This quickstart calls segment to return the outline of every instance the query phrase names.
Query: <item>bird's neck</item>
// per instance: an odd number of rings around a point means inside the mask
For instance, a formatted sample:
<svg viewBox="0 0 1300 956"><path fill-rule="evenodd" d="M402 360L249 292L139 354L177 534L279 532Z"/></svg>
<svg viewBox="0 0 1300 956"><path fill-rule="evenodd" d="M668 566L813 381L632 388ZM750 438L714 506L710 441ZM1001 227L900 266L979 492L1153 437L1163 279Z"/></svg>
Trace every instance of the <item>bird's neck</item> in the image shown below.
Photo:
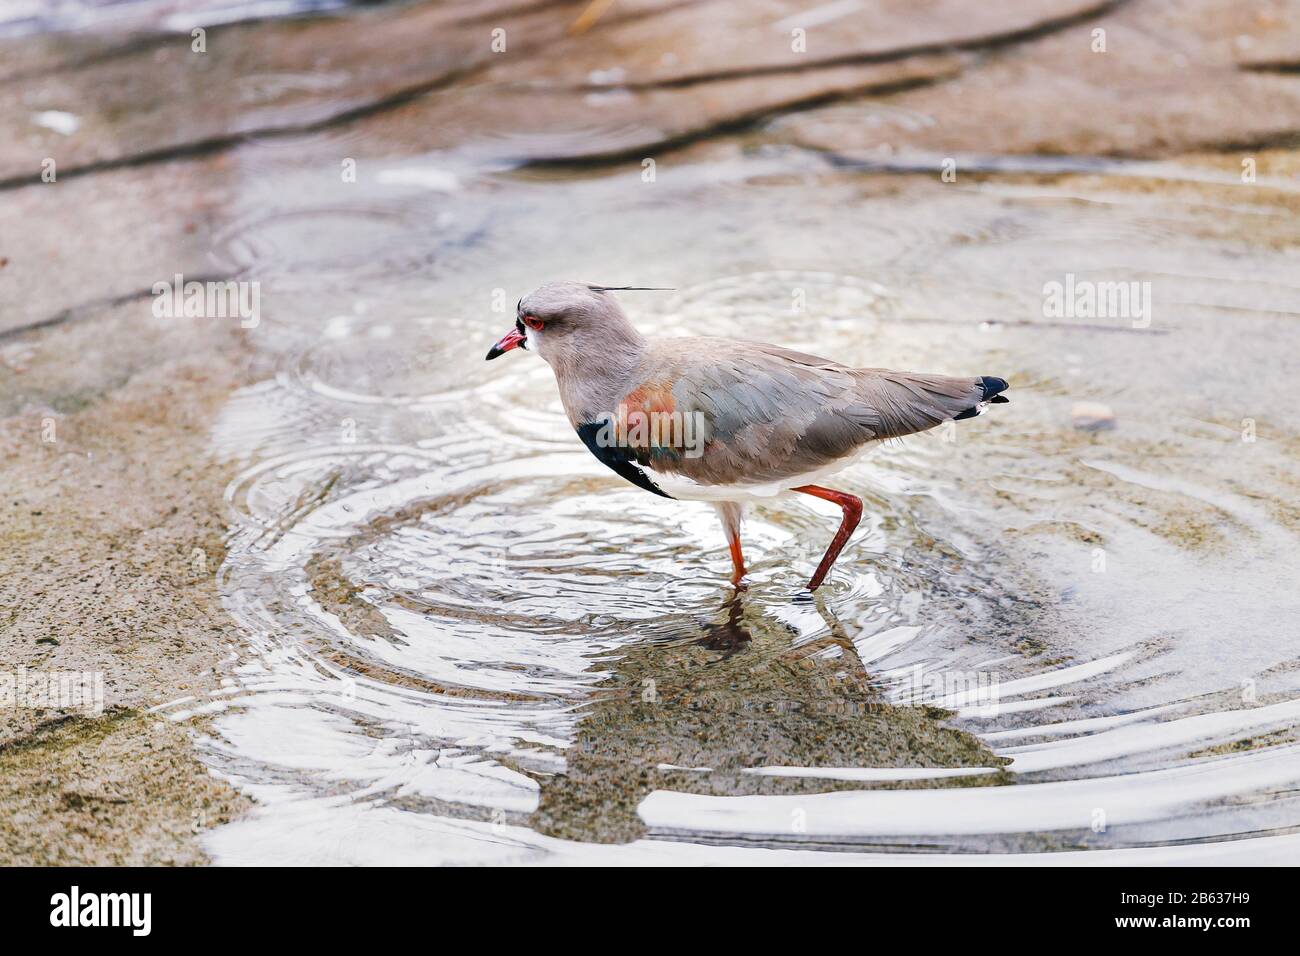
<svg viewBox="0 0 1300 956"><path fill-rule="evenodd" d="M584 423L598 421L615 412L618 403L639 380L639 375L650 343L629 326L618 335L604 336L596 347L558 357L552 364L567 417L575 428Z"/></svg>

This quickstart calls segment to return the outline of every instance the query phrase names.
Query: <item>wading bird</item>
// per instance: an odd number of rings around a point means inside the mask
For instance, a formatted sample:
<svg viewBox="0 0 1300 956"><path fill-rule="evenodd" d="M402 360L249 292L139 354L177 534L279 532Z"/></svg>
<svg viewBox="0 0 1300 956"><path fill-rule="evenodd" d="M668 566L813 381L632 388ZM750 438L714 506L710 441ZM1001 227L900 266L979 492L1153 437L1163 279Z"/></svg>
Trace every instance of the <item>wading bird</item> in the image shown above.
<svg viewBox="0 0 1300 956"><path fill-rule="evenodd" d="M812 591L819 587L862 517L861 499L818 484L877 442L926 430L946 421L976 417L991 403L1005 403L1006 380L990 376L958 377L848 367L832 360L748 340L711 337L647 338L634 328L611 292L626 289L564 281L547 283L518 302L516 325L487 352L488 361L520 346L535 351L553 368L566 416L593 455L625 479L651 493L673 499L710 501L717 508L727 536L733 567L732 584L739 585L745 573L740 534L744 505L794 491L831 501L843 510L841 525L807 586Z"/></svg>

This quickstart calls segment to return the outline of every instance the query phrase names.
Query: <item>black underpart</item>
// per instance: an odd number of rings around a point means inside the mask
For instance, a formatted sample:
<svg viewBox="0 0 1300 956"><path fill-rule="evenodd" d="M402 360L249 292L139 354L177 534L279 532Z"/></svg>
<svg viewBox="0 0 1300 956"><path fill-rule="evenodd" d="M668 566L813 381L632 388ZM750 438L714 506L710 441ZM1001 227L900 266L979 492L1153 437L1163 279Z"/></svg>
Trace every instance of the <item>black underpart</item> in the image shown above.
<svg viewBox="0 0 1300 956"><path fill-rule="evenodd" d="M980 381L983 392L982 401L991 404L1009 403L1009 399L999 393L1009 388L1008 382L1000 378L989 376L981 376ZM964 420L977 417L980 409L976 406L966 410L954 416L953 420Z"/></svg>
<svg viewBox="0 0 1300 956"><path fill-rule="evenodd" d="M607 424L603 422L588 422L578 426L577 433L590 452L599 460L622 477L646 491L667 498L673 498L658 487L636 460L629 449L613 445L603 445L597 438Z"/></svg>

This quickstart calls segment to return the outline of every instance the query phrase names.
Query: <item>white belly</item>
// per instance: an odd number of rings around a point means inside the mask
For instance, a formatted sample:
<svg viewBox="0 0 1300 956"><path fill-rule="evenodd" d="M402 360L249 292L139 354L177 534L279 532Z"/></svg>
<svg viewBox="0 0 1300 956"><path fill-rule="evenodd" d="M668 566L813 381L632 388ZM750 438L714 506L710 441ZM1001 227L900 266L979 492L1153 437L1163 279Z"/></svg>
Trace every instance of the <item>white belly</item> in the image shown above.
<svg viewBox="0 0 1300 956"><path fill-rule="evenodd" d="M817 470L768 483L741 483L725 485L705 485L680 475L659 472L649 467L643 467L646 474L667 494L676 499L719 502L728 501L747 503L769 501L797 487L818 483L848 467L873 447L873 443L862 446L856 453Z"/></svg>

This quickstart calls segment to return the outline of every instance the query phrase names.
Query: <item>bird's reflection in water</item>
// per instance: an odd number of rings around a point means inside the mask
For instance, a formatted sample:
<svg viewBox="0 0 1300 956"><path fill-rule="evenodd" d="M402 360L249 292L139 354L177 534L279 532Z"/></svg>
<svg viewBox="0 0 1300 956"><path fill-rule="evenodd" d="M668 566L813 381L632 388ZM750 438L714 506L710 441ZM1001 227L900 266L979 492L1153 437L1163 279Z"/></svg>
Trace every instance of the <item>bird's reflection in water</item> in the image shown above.
<svg viewBox="0 0 1300 956"><path fill-rule="evenodd" d="M744 772L763 766L838 767L985 767L1002 763L972 736L943 725L946 713L933 708L891 706L871 683L851 641L821 600L815 604L827 626L825 631L803 640L797 630L766 611L762 599L737 592L711 620L700 622L684 616L657 629L618 660L577 727L565 773L542 778L540 804L530 823L541 832L572 839L622 843L646 832L635 810L651 790L668 789L718 795L811 792L860 787L867 784L818 778L780 777ZM953 779L989 784L990 775Z"/></svg>
<svg viewBox="0 0 1300 956"><path fill-rule="evenodd" d="M710 650L721 651L726 657L742 650L751 643L752 637L742 620L743 606L741 598L742 591L736 591L725 606L726 620L704 624L704 634L696 642L699 646Z"/></svg>

